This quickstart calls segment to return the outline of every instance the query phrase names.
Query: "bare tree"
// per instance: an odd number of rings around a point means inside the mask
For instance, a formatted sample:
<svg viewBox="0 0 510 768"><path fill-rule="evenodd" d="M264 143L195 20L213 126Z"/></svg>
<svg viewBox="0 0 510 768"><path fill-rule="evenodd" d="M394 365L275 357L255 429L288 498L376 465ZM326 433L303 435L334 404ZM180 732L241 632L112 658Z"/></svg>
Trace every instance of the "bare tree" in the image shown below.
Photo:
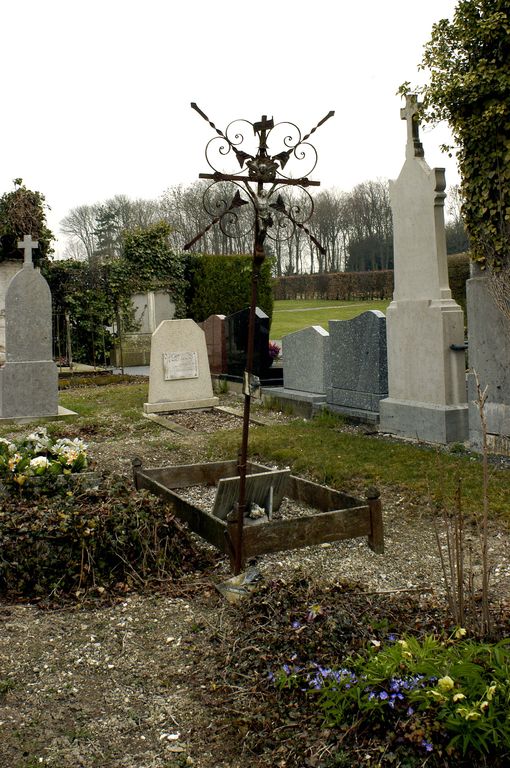
<svg viewBox="0 0 510 768"><path fill-rule="evenodd" d="M96 219L99 206L95 205L82 205L72 209L64 218L60 223L61 231L72 238L75 242L77 241L81 243L84 249L86 256L89 260L92 258L97 246L97 238L95 233L97 224Z"/></svg>

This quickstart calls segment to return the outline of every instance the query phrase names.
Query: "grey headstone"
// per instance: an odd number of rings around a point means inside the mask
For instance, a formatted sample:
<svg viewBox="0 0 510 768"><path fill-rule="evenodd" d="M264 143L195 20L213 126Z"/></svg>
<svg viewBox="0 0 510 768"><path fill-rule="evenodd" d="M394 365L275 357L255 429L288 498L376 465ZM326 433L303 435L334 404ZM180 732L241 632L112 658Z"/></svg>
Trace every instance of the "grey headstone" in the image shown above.
<svg viewBox="0 0 510 768"><path fill-rule="evenodd" d="M372 412L378 412L380 400L388 395L386 332L386 318L380 311L370 310L350 320L329 322L330 344L330 367L331 385L327 391L327 403L341 408Z"/></svg>
<svg viewBox="0 0 510 768"><path fill-rule="evenodd" d="M5 333L6 363L0 370L0 417L5 418L52 416L58 414L58 369L52 358L52 318L51 295L48 284L26 255L23 267L12 279L7 290L5 300ZM25 238L26 254L30 246L37 247Z"/></svg>
<svg viewBox="0 0 510 768"><path fill-rule="evenodd" d="M320 326L310 326L303 329L287 335L282 340L282 349L284 388L304 393L325 394L328 386L329 354L329 333Z"/></svg>
<svg viewBox="0 0 510 768"><path fill-rule="evenodd" d="M480 275L467 280L467 301L469 340L469 366L471 370L476 371L482 391L487 385L487 398L485 406L489 448L497 452L510 454L510 319L504 315L497 306L490 292L488 277ZM469 419L469 439L472 446L479 451L482 445L482 432L479 410L475 402L478 397L474 373L469 373L468 380Z"/></svg>

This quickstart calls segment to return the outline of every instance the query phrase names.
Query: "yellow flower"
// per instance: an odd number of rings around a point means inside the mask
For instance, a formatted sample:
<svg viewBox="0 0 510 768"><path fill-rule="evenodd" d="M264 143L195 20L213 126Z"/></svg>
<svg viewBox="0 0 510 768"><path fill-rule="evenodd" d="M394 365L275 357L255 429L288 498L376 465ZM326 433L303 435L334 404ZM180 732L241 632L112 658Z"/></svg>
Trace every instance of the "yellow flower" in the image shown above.
<svg viewBox="0 0 510 768"><path fill-rule="evenodd" d="M466 629L461 627L456 630L455 635L454 635L456 639L459 639L463 637L467 634L467 630Z"/></svg>
<svg viewBox="0 0 510 768"><path fill-rule="evenodd" d="M460 693L456 693L453 697L453 701L456 702L462 700L466 698L464 694L459 692Z"/></svg>
<svg viewBox="0 0 510 768"><path fill-rule="evenodd" d="M480 703L480 709L481 711L485 711L489 706L489 702L485 700Z"/></svg>
<svg viewBox="0 0 510 768"><path fill-rule="evenodd" d="M438 686L441 691L445 692L450 690L454 687L454 683L453 679L449 676L445 676L445 677L439 679L438 682Z"/></svg>
<svg viewBox="0 0 510 768"><path fill-rule="evenodd" d="M26 476L21 474L18 474L14 476L14 480L18 485L22 486L25 482L27 478Z"/></svg>
<svg viewBox="0 0 510 768"><path fill-rule="evenodd" d="M489 687L486 692L486 697L488 701L491 701L494 696L495 693L497 688L497 684L496 683L492 683Z"/></svg>
<svg viewBox="0 0 510 768"><path fill-rule="evenodd" d="M480 719L482 715L474 709L470 709L467 707L459 707L457 711L464 719L468 721L471 720L475 720Z"/></svg>

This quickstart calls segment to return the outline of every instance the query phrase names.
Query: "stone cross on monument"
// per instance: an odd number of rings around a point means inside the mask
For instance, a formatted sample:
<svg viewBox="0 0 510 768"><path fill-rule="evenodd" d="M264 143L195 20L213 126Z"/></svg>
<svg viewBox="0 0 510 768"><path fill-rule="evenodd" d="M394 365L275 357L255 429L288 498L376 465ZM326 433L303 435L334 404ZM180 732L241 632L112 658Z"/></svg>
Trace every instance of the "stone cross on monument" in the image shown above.
<svg viewBox="0 0 510 768"><path fill-rule="evenodd" d="M400 111L401 120L407 120L407 134L406 157L423 157L424 153L423 146L419 138L419 122L418 117L420 104L422 103L418 102L416 94L406 94L406 105Z"/></svg>
<svg viewBox="0 0 510 768"><path fill-rule="evenodd" d="M23 240L18 241L18 248L24 251L24 268L28 265L33 267L32 254L33 249L38 248L40 242L32 240L32 236L25 234Z"/></svg>

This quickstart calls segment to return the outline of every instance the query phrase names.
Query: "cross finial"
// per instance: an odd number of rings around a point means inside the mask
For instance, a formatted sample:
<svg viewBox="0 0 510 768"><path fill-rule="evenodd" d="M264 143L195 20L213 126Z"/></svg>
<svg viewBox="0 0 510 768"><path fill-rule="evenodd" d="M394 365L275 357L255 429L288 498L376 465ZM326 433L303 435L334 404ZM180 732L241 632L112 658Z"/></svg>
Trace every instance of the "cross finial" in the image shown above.
<svg viewBox="0 0 510 768"><path fill-rule="evenodd" d="M253 128L255 133L259 133L260 141L260 149L267 150L267 145L266 143L267 139L267 132L271 130L274 126L273 117L268 120L267 115L262 115L261 121L257 122L253 124Z"/></svg>
<svg viewBox="0 0 510 768"><path fill-rule="evenodd" d="M407 121L407 134L406 157L424 157L423 147L419 137L419 122L418 118L420 103L418 102L417 95L408 93L406 96L406 106L400 110L401 119Z"/></svg>
<svg viewBox="0 0 510 768"><path fill-rule="evenodd" d="M32 240L32 236L25 234L23 240L18 241L18 248L24 251L24 266L28 265L33 266L32 257L32 251L34 248L38 248L39 244L38 241Z"/></svg>

